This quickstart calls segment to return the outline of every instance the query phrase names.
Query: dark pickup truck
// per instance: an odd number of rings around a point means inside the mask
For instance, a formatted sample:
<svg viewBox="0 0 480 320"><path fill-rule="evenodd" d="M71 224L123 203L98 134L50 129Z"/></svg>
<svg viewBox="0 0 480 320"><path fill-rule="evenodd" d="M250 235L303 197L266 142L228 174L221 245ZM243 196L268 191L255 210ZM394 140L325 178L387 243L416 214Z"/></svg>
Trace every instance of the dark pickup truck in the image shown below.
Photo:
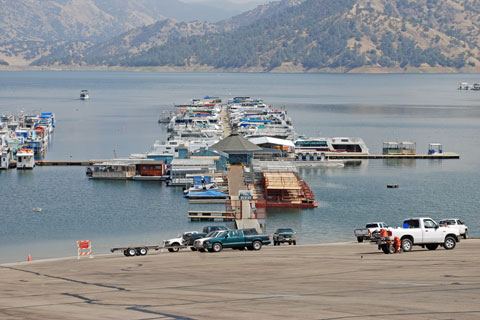
<svg viewBox="0 0 480 320"><path fill-rule="evenodd" d="M239 249L241 250L246 248L249 250L260 250L263 245L267 245L271 243L269 235L245 235L243 230L239 229L240 230L235 230L221 231L216 234L215 237L210 238L203 241L203 248L211 252L218 252L225 248Z"/></svg>

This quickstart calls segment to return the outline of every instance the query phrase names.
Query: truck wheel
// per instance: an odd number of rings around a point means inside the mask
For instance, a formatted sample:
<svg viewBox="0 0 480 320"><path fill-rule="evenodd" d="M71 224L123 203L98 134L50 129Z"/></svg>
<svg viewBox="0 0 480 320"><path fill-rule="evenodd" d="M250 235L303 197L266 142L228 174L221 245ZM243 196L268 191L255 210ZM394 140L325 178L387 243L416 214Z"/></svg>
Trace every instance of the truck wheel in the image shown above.
<svg viewBox="0 0 480 320"><path fill-rule="evenodd" d="M465 239L468 239L468 230L465 230L465 234L464 232L463 237Z"/></svg>
<svg viewBox="0 0 480 320"><path fill-rule="evenodd" d="M262 246L262 245L261 241L254 241L252 245L253 249L256 250L260 250Z"/></svg>
<svg viewBox="0 0 480 320"><path fill-rule="evenodd" d="M404 252L410 252L412 250L413 244L412 240L411 240L408 238L404 238L402 241L402 247Z"/></svg>
<svg viewBox="0 0 480 320"><path fill-rule="evenodd" d="M454 238L450 236L447 236L444 241L444 247L446 250L450 250L455 248L456 244L456 242Z"/></svg>
<svg viewBox="0 0 480 320"><path fill-rule="evenodd" d="M362 238L364 237L357 237L357 241L360 243L362 243L364 239Z"/></svg>
<svg viewBox="0 0 480 320"><path fill-rule="evenodd" d="M136 251L135 248L128 248L127 251L129 256L134 256L136 255Z"/></svg>
<svg viewBox="0 0 480 320"><path fill-rule="evenodd" d="M296 245L296 241L293 241L293 245Z"/></svg>
<svg viewBox="0 0 480 320"><path fill-rule="evenodd" d="M212 250L215 252L220 252L223 248L222 244L217 242L218 243L214 243L212 246Z"/></svg>
<svg viewBox="0 0 480 320"><path fill-rule="evenodd" d="M146 255L148 253L148 249L144 247L140 248L137 248L137 253L142 256Z"/></svg>
<svg viewBox="0 0 480 320"><path fill-rule="evenodd" d="M438 244L427 244L426 247L428 250L436 250L438 248Z"/></svg>

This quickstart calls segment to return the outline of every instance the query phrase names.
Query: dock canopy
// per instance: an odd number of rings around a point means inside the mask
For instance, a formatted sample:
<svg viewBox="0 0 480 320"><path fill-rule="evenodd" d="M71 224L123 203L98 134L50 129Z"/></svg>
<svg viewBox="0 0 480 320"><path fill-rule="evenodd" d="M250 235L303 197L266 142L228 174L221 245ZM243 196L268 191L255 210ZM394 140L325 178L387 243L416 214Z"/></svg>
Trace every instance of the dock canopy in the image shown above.
<svg viewBox="0 0 480 320"><path fill-rule="evenodd" d="M293 172L263 172L264 177L265 181L265 186L267 190L300 190L303 188L299 184L297 177Z"/></svg>
<svg viewBox="0 0 480 320"><path fill-rule="evenodd" d="M262 148L256 145L239 135L239 134L235 132L230 135L212 146L210 148L214 150L223 152L227 154L229 159L229 163L234 165L241 164L249 164L255 152L258 152L263 150Z"/></svg>
<svg viewBox="0 0 480 320"><path fill-rule="evenodd" d="M269 147L278 146L282 146L290 148L295 148L295 144L290 140L281 139L272 137L255 137L248 140L256 145L265 146L263 145L268 145Z"/></svg>
<svg viewBox="0 0 480 320"><path fill-rule="evenodd" d="M244 138L237 133L232 133L232 134L215 144L210 148L230 154L231 153L242 153L247 152L249 153L262 150L262 149L253 143Z"/></svg>

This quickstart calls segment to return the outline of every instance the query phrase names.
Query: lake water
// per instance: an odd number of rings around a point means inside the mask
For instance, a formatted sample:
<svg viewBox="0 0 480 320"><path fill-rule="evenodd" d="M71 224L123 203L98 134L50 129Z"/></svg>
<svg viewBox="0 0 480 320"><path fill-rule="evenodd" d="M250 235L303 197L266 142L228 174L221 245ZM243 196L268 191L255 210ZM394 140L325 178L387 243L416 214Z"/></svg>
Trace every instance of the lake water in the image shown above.
<svg viewBox="0 0 480 320"><path fill-rule="evenodd" d="M39 111L55 113L57 118L55 135L46 155L47 160L85 160L114 158L114 149L120 158L147 151L154 141L166 137L165 128L156 123L162 110L171 110L174 103L188 103L190 99L211 95L226 99L233 96L244 95L260 98L275 106L286 106L298 133L310 136L339 136L362 137L372 153L381 153L383 141L416 141L418 153L426 153L429 142L442 142L445 151L461 154L461 160L423 160L401 161L371 160L342 168L301 169L300 174L310 185L318 200L320 207L310 210L268 210L267 231L271 234L278 227L290 226L298 231L298 243L354 241L352 231L370 221L384 221L392 225L400 225L404 218L412 216L430 216L434 218L458 217L466 221L472 236L480 236L480 222L478 213L480 170L480 92L455 90L460 82L480 82L480 75L371 75L183 73L80 72L31 71L25 72L0 72L0 113L10 113ZM37 167L33 171L19 172L12 170L0 173L0 263L25 261L28 254L37 259L76 255L76 240L92 239L95 253L107 253L110 247L139 244L156 244L183 231L198 230L208 223L190 222L186 218L188 210L201 210L204 206L188 204L179 188L171 188L156 182L112 181L92 181L85 178L85 167ZM89 89L91 100L79 101L80 89ZM386 184L399 183L400 189L387 189ZM40 213L31 210L35 207L44 208Z"/></svg>

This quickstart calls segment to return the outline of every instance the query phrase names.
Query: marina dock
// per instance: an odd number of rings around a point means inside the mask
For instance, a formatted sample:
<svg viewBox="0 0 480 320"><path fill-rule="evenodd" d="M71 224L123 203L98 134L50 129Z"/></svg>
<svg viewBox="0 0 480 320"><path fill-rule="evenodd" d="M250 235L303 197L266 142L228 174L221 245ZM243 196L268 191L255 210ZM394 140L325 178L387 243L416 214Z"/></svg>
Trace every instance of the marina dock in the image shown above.
<svg viewBox="0 0 480 320"><path fill-rule="evenodd" d="M455 153L448 152L441 154L431 154L433 155L425 154L399 155L395 154L339 154L329 155L328 159L342 160L343 159L355 159L359 160L366 159L364 160L371 159L460 159L460 155ZM38 160L34 162L38 166L89 166L93 165L96 161L56 161ZM316 162L321 160L319 159L317 160L299 160L297 161L312 162ZM233 178L236 175L232 175Z"/></svg>
<svg viewBox="0 0 480 320"><path fill-rule="evenodd" d="M336 154L327 156L330 159L460 159L460 155L450 152L439 154L357 154L359 155L353 154Z"/></svg>
<svg viewBox="0 0 480 320"><path fill-rule="evenodd" d="M52 161L38 160L34 163L38 166L89 166L93 165L96 161Z"/></svg>

